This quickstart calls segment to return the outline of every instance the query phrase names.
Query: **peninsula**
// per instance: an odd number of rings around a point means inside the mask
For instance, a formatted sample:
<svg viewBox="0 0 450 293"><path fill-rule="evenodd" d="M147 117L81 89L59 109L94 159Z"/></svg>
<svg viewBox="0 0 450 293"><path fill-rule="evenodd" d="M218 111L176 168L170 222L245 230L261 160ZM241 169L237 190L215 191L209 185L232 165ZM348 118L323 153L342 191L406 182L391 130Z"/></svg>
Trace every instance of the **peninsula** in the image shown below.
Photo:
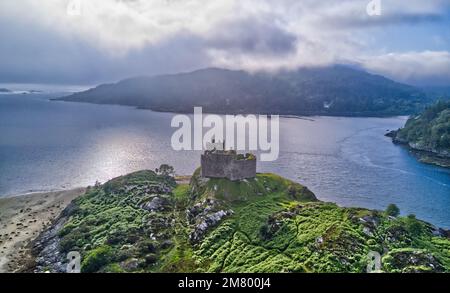
<svg viewBox="0 0 450 293"><path fill-rule="evenodd" d="M381 270L387 272L450 272L450 232L417 219L414 215L400 216L398 209L393 204L384 211L340 207L335 204L319 201L307 187L273 174L258 174L253 178L232 181L226 178L204 178L200 168L193 174L188 183L178 182L173 178L173 168L166 165L156 171L144 170L116 178L105 183L89 187L84 194L74 199L29 246L31 250L30 259L20 270L31 272L65 272L67 264L66 254L71 251L81 252L81 272L366 272L371 253L379 253L381 257Z"/></svg>
<svg viewBox="0 0 450 293"><path fill-rule="evenodd" d="M403 128L387 133L386 135L393 138L393 142L408 147L411 151L421 162L433 164L449 168L450 166L450 101L439 101L418 115L410 117Z"/></svg>

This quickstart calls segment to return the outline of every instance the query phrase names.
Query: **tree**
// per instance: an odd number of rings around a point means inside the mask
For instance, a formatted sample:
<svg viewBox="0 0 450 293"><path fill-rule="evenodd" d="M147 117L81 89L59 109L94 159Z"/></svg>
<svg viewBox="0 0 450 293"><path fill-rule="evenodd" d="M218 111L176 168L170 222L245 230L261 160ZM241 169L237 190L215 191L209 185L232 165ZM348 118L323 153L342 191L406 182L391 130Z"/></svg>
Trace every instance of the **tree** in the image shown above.
<svg viewBox="0 0 450 293"><path fill-rule="evenodd" d="M398 207L394 204L389 204L387 208L386 209L385 213L389 216L397 217L400 213L400 211Z"/></svg>
<svg viewBox="0 0 450 293"><path fill-rule="evenodd" d="M175 174L174 167L171 166L166 164L162 164L160 167L155 170L158 175L168 176L172 176L172 178Z"/></svg>

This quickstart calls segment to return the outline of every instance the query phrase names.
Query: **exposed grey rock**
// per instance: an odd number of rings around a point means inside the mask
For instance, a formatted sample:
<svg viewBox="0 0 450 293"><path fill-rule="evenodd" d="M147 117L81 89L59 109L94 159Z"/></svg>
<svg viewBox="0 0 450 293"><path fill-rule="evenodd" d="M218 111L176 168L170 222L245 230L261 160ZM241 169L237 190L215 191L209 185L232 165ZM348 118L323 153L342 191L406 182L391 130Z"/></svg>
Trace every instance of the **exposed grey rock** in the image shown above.
<svg viewBox="0 0 450 293"><path fill-rule="evenodd" d="M320 244L319 245L323 243L324 239L323 241L323 237L317 237L316 240L316 244Z"/></svg>
<svg viewBox="0 0 450 293"><path fill-rule="evenodd" d="M131 271L136 270L139 266L139 260L136 258L133 258L123 261L119 264L121 268L127 271Z"/></svg>
<svg viewBox="0 0 450 293"><path fill-rule="evenodd" d="M64 225L75 207L76 206L72 203L65 208L61 214L53 223L49 228L40 234L36 240L32 244L32 254L36 256L36 265L33 271L38 273L41 272L52 272L61 273L66 272L66 269L68 261L65 254L60 252L59 247L60 240L57 233Z"/></svg>
<svg viewBox="0 0 450 293"><path fill-rule="evenodd" d="M450 238L450 231L442 228L437 227L433 225L430 226L432 234L435 236L441 237L445 237Z"/></svg>
<svg viewBox="0 0 450 293"><path fill-rule="evenodd" d="M373 236L373 233L369 227L364 227L363 230L364 233L369 236Z"/></svg>
<svg viewBox="0 0 450 293"><path fill-rule="evenodd" d="M168 240L164 240L161 244L160 246L162 249L166 249L172 246L173 244L173 242L171 240L167 239Z"/></svg>
<svg viewBox="0 0 450 293"><path fill-rule="evenodd" d="M366 216L365 216L361 218L360 217L360 221L366 223L370 223L375 226L378 226L380 219L376 216L368 215Z"/></svg>
<svg viewBox="0 0 450 293"><path fill-rule="evenodd" d="M224 210L220 208L220 203L216 200L208 198L194 205L186 210L186 216L190 224L194 225L193 230L189 237L192 242L196 242L202 238L211 227L215 226L225 217L232 214L234 212L231 210Z"/></svg>
<svg viewBox="0 0 450 293"><path fill-rule="evenodd" d="M390 265L395 268L400 269L404 272L411 273L418 273L426 271L440 272L444 272L445 270L444 266L440 262L440 261L433 256L432 253L422 250L415 250L413 251L404 251L392 253L389 255L391 256Z"/></svg>
<svg viewBox="0 0 450 293"><path fill-rule="evenodd" d="M194 230L190 235L189 237L191 241L196 242L202 238L206 233L208 229L215 226L225 217L234 213L233 212L232 210L220 210L216 212L211 214L206 215L203 220L199 224L195 226Z"/></svg>
<svg viewBox="0 0 450 293"><path fill-rule="evenodd" d="M162 211L166 210L169 208L170 208L171 203L170 200L164 197L160 196L154 196L150 201L143 204L142 207L142 208L151 212Z"/></svg>

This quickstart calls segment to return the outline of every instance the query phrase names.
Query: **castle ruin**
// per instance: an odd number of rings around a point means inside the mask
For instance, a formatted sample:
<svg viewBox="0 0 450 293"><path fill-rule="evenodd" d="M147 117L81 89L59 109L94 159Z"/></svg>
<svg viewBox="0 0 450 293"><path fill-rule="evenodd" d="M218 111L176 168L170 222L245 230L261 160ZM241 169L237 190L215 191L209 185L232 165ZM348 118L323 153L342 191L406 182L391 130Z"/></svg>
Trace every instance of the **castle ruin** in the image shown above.
<svg viewBox="0 0 450 293"><path fill-rule="evenodd" d="M247 153L246 155L238 154L233 150L225 150L225 143L221 144L215 144L213 140L213 143L209 145L208 149L201 156L201 173L202 177L211 178L225 178L234 181L250 178L254 178L256 175L256 158L253 154Z"/></svg>

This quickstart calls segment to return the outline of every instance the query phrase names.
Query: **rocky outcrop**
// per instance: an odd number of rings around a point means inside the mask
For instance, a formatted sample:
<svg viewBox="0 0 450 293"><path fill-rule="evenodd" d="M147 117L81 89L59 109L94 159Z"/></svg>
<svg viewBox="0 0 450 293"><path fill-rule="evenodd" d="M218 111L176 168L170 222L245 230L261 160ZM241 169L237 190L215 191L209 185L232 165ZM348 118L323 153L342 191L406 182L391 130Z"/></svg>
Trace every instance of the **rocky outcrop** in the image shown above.
<svg viewBox="0 0 450 293"><path fill-rule="evenodd" d="M440 149L427 147L415 142L411 142L403 138L398 135L399 130L394 130L386 133L385 136L392 138L393 143L404 146L410 150L410 151L420 162L430 164L436 165L442 167L450 168L450 150Z"/></svg>
<svg viewBox="0 0 450 293"><path fill-rule="evenodd" d="M193 229L189 236L190 241L195 243L202 239L208 230L213 227L218 225L221 220L226 217L233 214L233 210L228 210L220 209L219 206L220 206L219 202L213 199L206 199L201 202L196 204L190 208L186 209L186 214L189 224L193 225Z"/></svg>
<svg viewBox="0 0 450 293"><path fill-rule="evenodd" d="M169 198L162 196L155 195L152 199L145 203L141 206L142 208L151 212L160 212L165 211L170 209L172 204Z"/></svg>
<svg viewBox="0 0 450 293"><path fill-rule="evenodd" d="M69 217L76 208L74 203L72 202L65 208L58 218L54 221L50 227L39 235L37 239L32 242L32 255L35 256L35 267L31 269L31 271L40 273L41 272L52 272L61 273L66 272L66 267L68 262L67 255L60 250L60 240L58 233L67 221Z"/></svg>
<svg viewBox="0 0 450 293"><path fill-rule="evenodd" d="M139 184L125 185L122 189L121 187L120 192L130 193L131 191L136 197L152 194L167 194L171 193L173 188L170 186L162 182L163 183L155 183L151 182L153 183L143 184Z"/></svg>
<svg viewBox="0 0 450 293"><path fill-rule="evenodd" d="M435 256L429 252L425 250L409 249L402 249L390 252L387 257L383 258L387 266L392 270L405 273L420 273L429 271L436 272L444 272L445 268Z"/></svg>

